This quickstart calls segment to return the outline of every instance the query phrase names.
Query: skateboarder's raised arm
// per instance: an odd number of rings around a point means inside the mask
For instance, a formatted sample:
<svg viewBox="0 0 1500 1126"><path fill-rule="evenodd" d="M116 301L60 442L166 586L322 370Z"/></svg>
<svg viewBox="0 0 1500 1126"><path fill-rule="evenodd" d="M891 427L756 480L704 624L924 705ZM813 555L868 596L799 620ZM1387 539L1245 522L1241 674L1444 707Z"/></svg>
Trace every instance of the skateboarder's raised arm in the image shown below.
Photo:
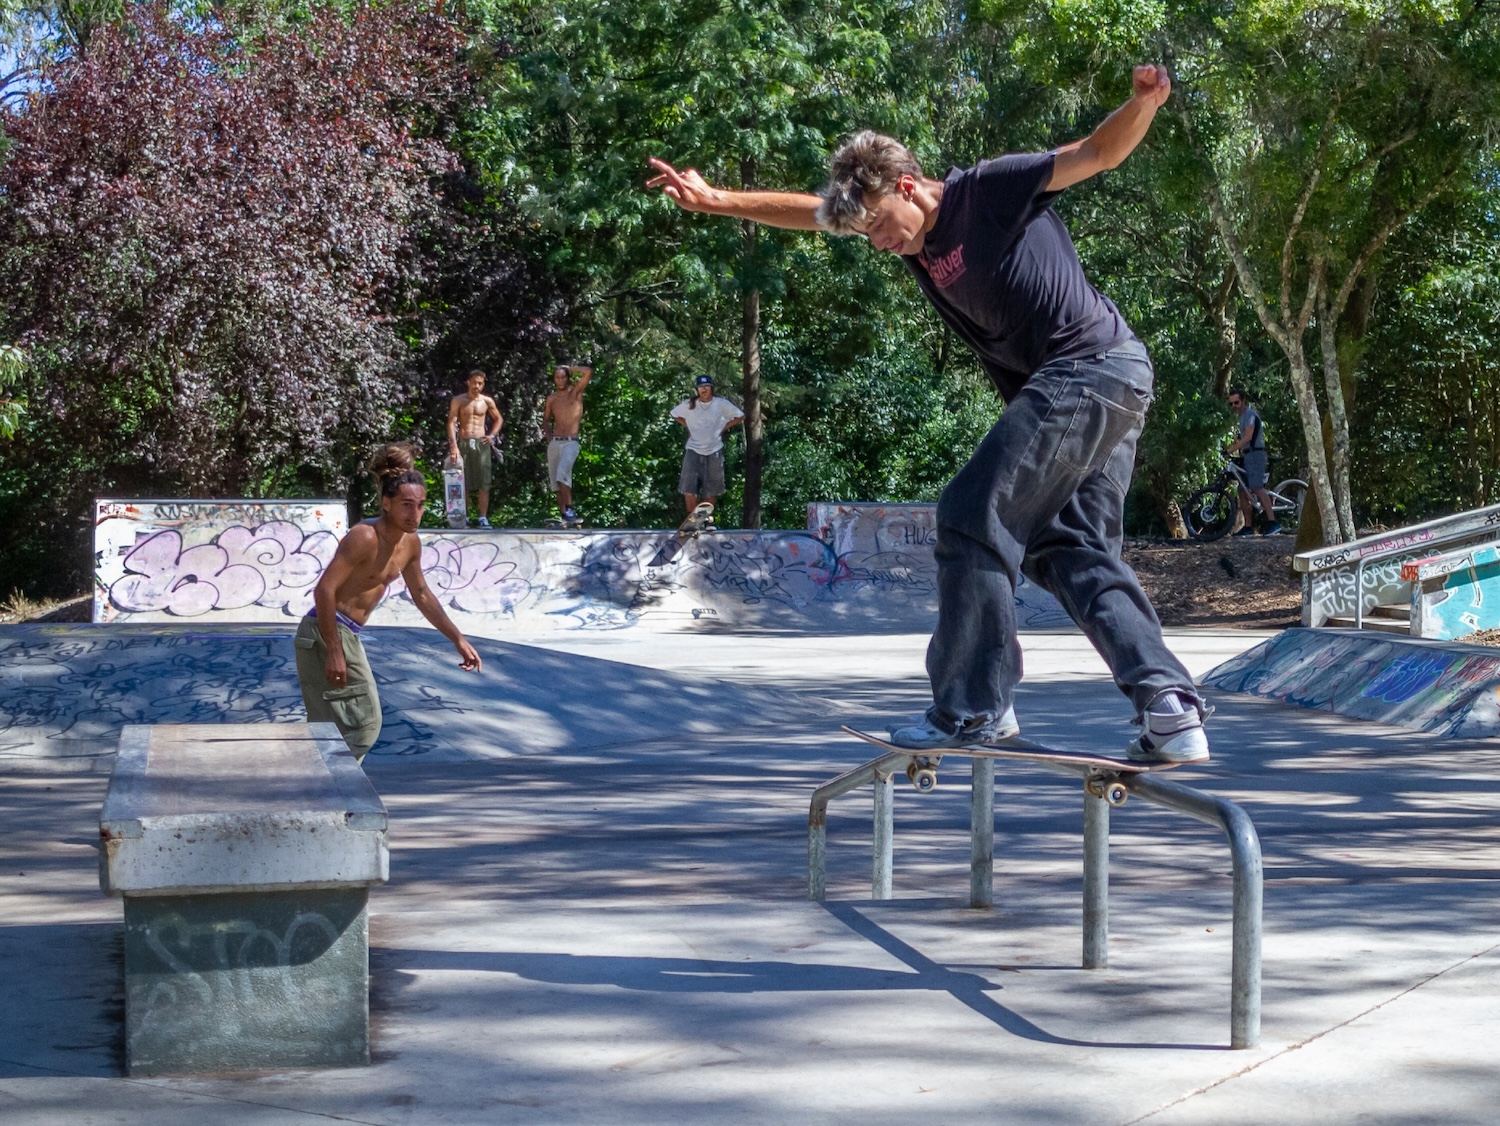
<svg viewBox="0 0 1500 1126"><path fill-rule="evenodd" d="M708 184L696 169L678 170L663 160L653 157L648 162L659 173L647 181L647 187L658 188L684 210L751 220L764 225L788 229L814 231L823 229L815 218L822 198L814 194L766 191L736 191L714 187Z"/></svg>
<svg viewBox="0 0 1500 1126"><path fill-rule="evenodd" d="M1135 68L1132 75L1133 96L1110 115L1086 138L1056 148L1053 171L1047 186L1047 191L1059 191L1087 179L1100 172L1116 167L1126 159L1146 135L1157 111L1170 95L1171 83L1166 68L1148 63Z"/></svg>

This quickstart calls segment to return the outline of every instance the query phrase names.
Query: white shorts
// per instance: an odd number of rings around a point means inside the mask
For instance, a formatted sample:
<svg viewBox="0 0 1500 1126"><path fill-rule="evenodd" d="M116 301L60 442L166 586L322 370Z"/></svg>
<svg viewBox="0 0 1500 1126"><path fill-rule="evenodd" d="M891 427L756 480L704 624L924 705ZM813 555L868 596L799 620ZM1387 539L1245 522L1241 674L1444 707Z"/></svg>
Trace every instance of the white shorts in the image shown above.
<svg viewBox="0 0 1500 1126"><path fill-rule="evenodd" d="M555 437L548 442L547 459L550 487L555 492L560 485L572 486L572 470L580 451L580 443L576 437L566 439Z"/></svg>

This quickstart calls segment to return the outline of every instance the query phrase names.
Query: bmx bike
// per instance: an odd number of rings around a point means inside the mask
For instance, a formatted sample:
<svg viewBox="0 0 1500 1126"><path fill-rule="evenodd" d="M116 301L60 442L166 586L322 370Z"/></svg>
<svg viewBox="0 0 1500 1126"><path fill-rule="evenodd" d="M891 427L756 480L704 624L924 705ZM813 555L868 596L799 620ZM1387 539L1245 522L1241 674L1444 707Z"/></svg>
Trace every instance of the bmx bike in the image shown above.
<svg viewBox="0 0 1500 1126"><path fill-rule="evenodd" d="M1198 540L1207 542L1221 538L1233 530L1239 516L1238 495L1246 480L1244 469L1232 460L1226 460L1216 479L1211 483L1195 491L1182 506L1182 515L1190 534ZM1288 478L1267 490L1274 510L1265 516L1271 522L1280 524L1283 530L1292 531L1298 526L1308 486L1302 479ZM1260 501L1251 493L1252 512L1263 510Z"/></svg>

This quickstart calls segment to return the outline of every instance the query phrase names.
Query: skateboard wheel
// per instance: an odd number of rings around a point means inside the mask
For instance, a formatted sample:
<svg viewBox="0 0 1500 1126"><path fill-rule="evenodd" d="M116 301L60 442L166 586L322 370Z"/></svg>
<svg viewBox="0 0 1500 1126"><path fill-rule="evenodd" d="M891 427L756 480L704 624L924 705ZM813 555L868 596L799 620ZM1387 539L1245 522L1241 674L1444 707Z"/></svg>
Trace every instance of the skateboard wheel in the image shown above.
<svg viewBox="0 0 1500 1126"><path fill-rule="evenodd" d="M1128 788L1118 781L1108 785L1104 797L1111 806L1118 806L1124 804L1129 795Z"/></svg>
<svg viewBox="0 0 1500 1126"><path fill-rule="evenodd" d="M938 780L936 771L930 767L922 766L913 763L907 770L908 776L913 786L921 793L929 793L937 788Z"/></svg>
<svg viewBox="0 0 1500 1126"><path fill-rule="evenodd" d="M1102 783L1097 778L1087 778L1084 783L1084 787L1087 793L1094 797L1102 799L1106 797Z"/></svg>

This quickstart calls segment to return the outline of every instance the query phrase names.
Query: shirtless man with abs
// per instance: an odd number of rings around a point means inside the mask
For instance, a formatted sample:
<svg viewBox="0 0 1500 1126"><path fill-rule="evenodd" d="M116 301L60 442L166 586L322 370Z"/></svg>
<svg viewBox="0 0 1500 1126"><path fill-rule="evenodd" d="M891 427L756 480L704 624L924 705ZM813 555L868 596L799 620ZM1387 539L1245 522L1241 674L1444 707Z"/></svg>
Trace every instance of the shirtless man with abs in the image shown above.
<svg viewBox="0 0 1500 1126"><path fill-rule="evenodd" d="M572 506L572 470L580 450L579 435L583 408L582 395L592 376L591 366L557 366L553 372L555 391L547 396L544 408L544 428L548 445L547 460L550 486L557 495L559 509L564 522L572 525L579 522ZM570 375L577 373L578 379L570 381Z"/></svg>
<svg viewBox="0 0 1500 1126"><path fill-rule="evenodd" d="M404 577L410 598L425 618L456 646L462 670L479 672L482 659L454 625L424 581L420 566L421 546L416 532L425 506L426 493L423 475L415 469L410 446L390 443L376 451L369 467L379 486L382 511L378 518L358 524L344 537L314 590L314 609L301 621L295 637L296 666L309 722L335 722L358 761L378 739L383 721L377 688L359 634L395 577Z"/></svg>
<svg viewBox="0 0 1500 1126"><path fill-rule="evenodd" d="M477 370L468 373L466 391L451 399L448 423L449 459L461 463L464 471L466 493L477 493L478 527L490 527L487 517L492 476L492 449L500 434L504 420L493 399L483 393L486 377L484 372ZM493 430L488 429L489 421L493 421Z"/></svg>

